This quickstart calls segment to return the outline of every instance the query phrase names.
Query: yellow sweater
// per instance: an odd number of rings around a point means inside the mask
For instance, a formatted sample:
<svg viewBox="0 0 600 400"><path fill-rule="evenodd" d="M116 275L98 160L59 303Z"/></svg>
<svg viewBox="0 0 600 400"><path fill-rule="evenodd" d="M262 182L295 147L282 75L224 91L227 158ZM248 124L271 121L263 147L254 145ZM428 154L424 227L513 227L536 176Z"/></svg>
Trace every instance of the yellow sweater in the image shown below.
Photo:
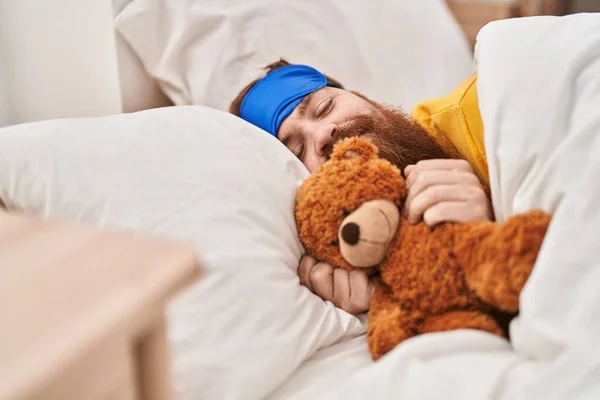
<svg viewBox="0 0 600 400"><path fill-rule="evenodd" d="M470 163L483 185L489 189L489 177L484 145L483 125L479 111L476 84L477 76L473 75L460 84L455 90L445 97L425 101L417 105L413 111L413 115L438 141L444 147L452 153L458 152L460 156Z"/></svg>

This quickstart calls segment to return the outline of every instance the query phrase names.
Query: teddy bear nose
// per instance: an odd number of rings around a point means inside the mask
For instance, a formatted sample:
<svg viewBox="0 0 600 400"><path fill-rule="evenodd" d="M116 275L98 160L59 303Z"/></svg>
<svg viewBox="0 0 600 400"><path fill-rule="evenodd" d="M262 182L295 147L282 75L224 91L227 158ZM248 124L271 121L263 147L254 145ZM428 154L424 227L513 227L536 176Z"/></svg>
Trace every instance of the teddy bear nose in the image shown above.
<svg viewBox="0 0 600 400"><path fill-rule="evenodd" d="M349 245L355 245L359 242L360 234L360 229L358 224L352 222L348 222L350 223L345 224L341 232L341 236L344 241Z"/></svg>

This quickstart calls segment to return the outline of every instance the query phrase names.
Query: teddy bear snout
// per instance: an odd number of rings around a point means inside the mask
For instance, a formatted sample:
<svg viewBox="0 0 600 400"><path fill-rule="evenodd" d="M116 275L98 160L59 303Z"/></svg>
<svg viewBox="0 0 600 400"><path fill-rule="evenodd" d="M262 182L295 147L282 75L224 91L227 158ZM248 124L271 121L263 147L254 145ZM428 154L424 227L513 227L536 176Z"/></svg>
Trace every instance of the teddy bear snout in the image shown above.
<svg viewBox="0 0 600 400"><path fill-rule="evenodd" d="M382 262L386 254L389 245L396 233L400 222L400 214L399 209L393 202L385 200L373 200L365 203L345 218L340 227L338 234L341 256L351 265L358 268L366 268L375 266Z"/></svg>

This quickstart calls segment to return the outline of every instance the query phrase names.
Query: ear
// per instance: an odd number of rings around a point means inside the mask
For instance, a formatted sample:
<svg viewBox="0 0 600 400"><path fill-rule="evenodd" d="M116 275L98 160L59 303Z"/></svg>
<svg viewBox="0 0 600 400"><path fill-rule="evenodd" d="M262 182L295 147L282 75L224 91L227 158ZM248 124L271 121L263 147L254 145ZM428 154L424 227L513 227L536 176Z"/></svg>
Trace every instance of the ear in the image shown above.
<svg viewBox="0 0 600 400"><path fill-rule="evenodd" d="M364 161L378 157L378 149L369 139L358 137L352 137L350 138L342 139L335 144L332 153L331 158L338 161L346 160L356 158L360 158Z"/></svg>

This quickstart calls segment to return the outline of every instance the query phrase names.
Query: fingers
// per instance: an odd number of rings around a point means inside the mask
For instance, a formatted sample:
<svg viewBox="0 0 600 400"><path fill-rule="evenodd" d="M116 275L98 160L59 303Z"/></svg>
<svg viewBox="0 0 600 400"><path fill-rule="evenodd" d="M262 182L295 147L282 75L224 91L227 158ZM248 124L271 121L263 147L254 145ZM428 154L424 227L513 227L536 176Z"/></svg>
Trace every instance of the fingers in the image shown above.
<svg viewBox="0 0 600 400"><path fill-rule="evenodd" d="M481 203L486 201L485 194L481 189L476 187L457 184L451 185L433 185L418 193L411 199L407 199L404 210L405 215L411 224L417 223L432 207L437 206L436 212L441 213L442 221L461 221L478 219L484 217ZM462 203L463 207L457 208L456 205ZM460 209L461 214L453 214Z"/></svg>
<svg viewBox="0 0 600 400"><path fill-rule="evenodd" d="M318 262L311 270L309 276L310 282L313 292L323 299L332 301L335 293L334 284L334 268L330 265L323 262Z"/></svg>
<svg viewBox="0 0 600 400"><path fill-rule="evenodd" d="M311 256L304 256L301 260L298 270L298 274L300 278L300 283L308 288L314 293L326 301L330 301L336 306L352 314L359 314L368 311L374 291L374 286L370 281L368 276L364 271L358 270L349 270L342 268L334 268L330 265L323 262L319 262Z"/></svg>
<svg viewBox="0 0 600 400"><path fill-rule="evenodd" d="M348 270L337 267L334 271L334 277L333 288L334 286L333 304L349 313L356 315L368 311L374 290L374 285L369 281L369 277L364 271L358 270Z"/></svg>
<svg viewBox="0 0 600 400"><path fill-rule="evenodd" d="M301 258L297 272L300 279L301 284L306 287L310 290L314 292L310 279L310 273L313 267L317 264L317 260L313 257L309 255L305 255Z"/></svg>
<svg viewBox="0 0 600 400"><path fill-rule="evenodd" d="M350 296L352 298L358 298L369 290L368 285L369 287L369 280L368 276L364 271L358 270L349 271L349 280L351 289Z"/></svg>
<svg viewBox="0 0 600 400"><path fill-rule="evenodd" d="M349 271L345 269L340 268L336 268L333 272L333 295L331 301L338 307L342 308L348 304L351 292L349 275Z"/></svg>
<svg viewBox="0 0 600 400"><path fill-rule="evenodd" d="M420 192L433 185L452 184L460 183L463 184L480 186L479 178L472 172L462 171L456 170L452 171L444 170L428 170L426 171L417 171L411 174L409 179L407 179L406 184L409 191L416 192Z"/></svg>
<svg viewBox="0 0 600 400"><path fill-rule="evenodd" d="M308 255L306 255L301 258L298 270L298 275L300 279L300 283L316 294L320 297L326 300L333 300L334 292L334 268L330 265L324 262L320 262L313 257Z"/></svg>
<svg viewBox="0 0 600 400"><path fill-rule="evenodd" d="M413 224L423 220L429 225L433 225L443 222L450 222L492 219L491 205L478 179L469 163L463 160L425 160L406 168L405 172L408 194L404 204L403 215Z"/></svg>
<svg viewBox="0 0 600 400"><path fill-rule="evenodd" d="M471 204L464 202L457 202L447 201L434 205L426 210L423 215L423 220L427 225L432 226L445 222L464 222L476 220L485 220L486 216L485 211L474 210ZM476 217L478 213L480 217Z"/></svg>
<svg viewBox="0 0 600 400"><path fill-rule="evenodd" d="M349 273L350 274L349 278L351 291L350 296L349 303L347 311L353 314L359 314L368 311L374 291L374 286L367 275L367 274L359 270L354 270Z"/></svg>
<svg viewBox="0 0 600 400"><path fill-rule="evenodd" d="M404 172L407 179L407 186L409 185L410 179L410 175L424 171L438 170L453 171L474 172L471 166L466 160L448 159L435 159L431 160L426 160L420 161L416 164L407 166Z"/></svg>
<svg viewBox="0 0 600 400"><path fill-rule="evenodd" d="M410 187L407 185L408 191L408 195L405 201L405 216L413 223L417 222L423 214L424 210L420 210L418 214L414 214L414 210L416 206L414 203L417 198L421 197L421 201L423 201L422 195L426 192L430 196L435 197L427 200L436 202L447 200L467 200L470 198L466 195L461 195L467 188L474 187L485 195L481 188L478 178L472 173L457 171L424 171L410 175L412 179ZM445 193L443 190L451 189L451 193ZM474 195L470 191L468 195ZM450 187L455 185L460 187Z"/></svg>

